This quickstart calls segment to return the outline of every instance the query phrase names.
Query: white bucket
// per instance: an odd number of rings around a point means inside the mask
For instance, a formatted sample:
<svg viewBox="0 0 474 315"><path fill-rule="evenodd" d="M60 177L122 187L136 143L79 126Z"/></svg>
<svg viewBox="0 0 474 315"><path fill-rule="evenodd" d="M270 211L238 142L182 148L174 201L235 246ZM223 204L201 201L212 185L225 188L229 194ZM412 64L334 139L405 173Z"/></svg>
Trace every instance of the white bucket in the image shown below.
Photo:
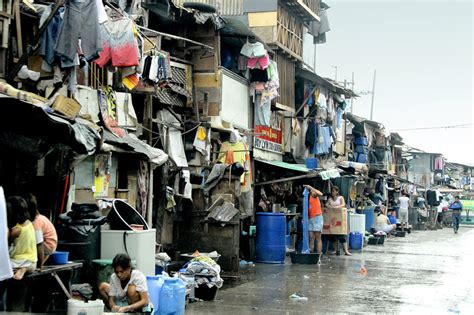
<svg viewBox="0 0 474 315"><path fill-rule="evenodd" d="M69 299L68 302L68 307L67 314L70 315L102 315L103 313L104 308L104 304L102 300L94 300L86 302L78 300L73 299Z"/></svg>

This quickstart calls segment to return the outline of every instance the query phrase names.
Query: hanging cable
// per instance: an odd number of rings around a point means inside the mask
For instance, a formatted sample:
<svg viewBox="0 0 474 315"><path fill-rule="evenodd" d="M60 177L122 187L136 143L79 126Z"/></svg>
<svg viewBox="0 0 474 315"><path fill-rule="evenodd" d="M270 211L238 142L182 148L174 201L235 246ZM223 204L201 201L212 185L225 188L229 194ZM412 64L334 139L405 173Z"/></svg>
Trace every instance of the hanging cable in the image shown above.
<svg viewBox="0 0 474 315"><path fill-rule="evenodd" d="M440 129L459 128L466 128L470 126L474 125L474 124L470 123L472 124L463 124L446 126L434 127L426 127L414 128L402 129L390 130L393 131L410 131L421 130Z"/></svg>

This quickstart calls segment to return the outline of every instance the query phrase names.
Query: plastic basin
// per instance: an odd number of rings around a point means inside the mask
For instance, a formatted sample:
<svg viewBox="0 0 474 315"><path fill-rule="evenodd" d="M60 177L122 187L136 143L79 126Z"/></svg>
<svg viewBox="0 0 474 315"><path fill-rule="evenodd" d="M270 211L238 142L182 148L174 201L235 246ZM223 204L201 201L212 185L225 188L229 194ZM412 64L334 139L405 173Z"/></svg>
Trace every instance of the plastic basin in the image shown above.
<svg viewBox="0 0 474 315"><path fill-rule="evenodd" d="M63 265L68 263L68 258L69 252L59 251L55 251L51 256L51 260L53 264L58 265Z"/></svg>

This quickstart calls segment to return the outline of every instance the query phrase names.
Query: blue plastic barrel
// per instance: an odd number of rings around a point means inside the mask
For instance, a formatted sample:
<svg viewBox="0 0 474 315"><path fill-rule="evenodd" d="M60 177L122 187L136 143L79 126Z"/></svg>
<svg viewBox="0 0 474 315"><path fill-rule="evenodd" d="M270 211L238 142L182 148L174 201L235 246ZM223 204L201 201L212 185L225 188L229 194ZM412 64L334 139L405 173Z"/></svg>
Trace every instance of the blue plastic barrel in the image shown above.
<svg viewBox="0 0 474 315"><path fill-rule="evenodd" d="M147 276L146 278L148 290L149 299L153 306L153 310L152 314L158 314L157 310L159 306L159 301L161 288L164 282L164 276L160 275L156 275L158 276Z"/></svg>
<svg viewBox="0 0 474 315"><path fill-rule="evenodd" d="M358 250L362 249L363 239L363 234L358 232L351 232L349 236L349 245L351 249Z"/></svg>
<svg viewBox="0 0 474 315"><path fill-rule="evenodd" d="M375 225L375 218L374 211L374 207L366 207L363 212L365 215L366 225L365 223L366 229L366 231L370 231Z"/></svg>
<svg viewBox="0 0 474 315"><path fill-rule="evenodd" d="M365 207L367 208L357 210L357 213L361 214L365 214L365 229L366 231L370 231L375 225L375 220L374 207Z"/></svg>
<svg viewBox="0 0 474 315"><path fill-rule="evenodd" d="M272 263L277 264L284 263L286 251L286 221L284 213L265 213L259 212L256 217L257 232L256 243L256 261L264 263Z"/></svg>
<svg viewBox="0 0 474 315"><path fill-rule="evenodd" d="M185 315L186 288L186 284L181 279L177 278L165 278L165 279L160 291L158 314L163 315Z"/></svg>
<svg viewBox="0 0 474 315"><path fill-rule="evenodd" d="M318 162L317 158L306 158L306 167L309 169L316 169L318 166Z"/></svg>

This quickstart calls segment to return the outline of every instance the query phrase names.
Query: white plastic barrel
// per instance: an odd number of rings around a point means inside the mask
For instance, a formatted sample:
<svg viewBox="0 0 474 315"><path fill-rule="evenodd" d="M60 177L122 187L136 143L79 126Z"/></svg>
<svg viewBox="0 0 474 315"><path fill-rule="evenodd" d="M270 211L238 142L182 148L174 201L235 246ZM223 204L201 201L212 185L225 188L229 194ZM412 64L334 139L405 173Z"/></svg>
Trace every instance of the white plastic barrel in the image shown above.
<svg viewBox="0 0 474 315"><path fill-rule="evenodd" d="M362 234L366 233L365 232L365 214L358 214L350 213L349 218L349 224L350 232L358 232Z"/></svg>
<svg viewBox="0 0 474 315"><path fill-rule="evenodd" d="M69 299L68 301L68 305L67 314L70 315L102 315L103 313L104 308L104 304L102 300L94 300L86 302L78 300L73 299Z"/></svg>

